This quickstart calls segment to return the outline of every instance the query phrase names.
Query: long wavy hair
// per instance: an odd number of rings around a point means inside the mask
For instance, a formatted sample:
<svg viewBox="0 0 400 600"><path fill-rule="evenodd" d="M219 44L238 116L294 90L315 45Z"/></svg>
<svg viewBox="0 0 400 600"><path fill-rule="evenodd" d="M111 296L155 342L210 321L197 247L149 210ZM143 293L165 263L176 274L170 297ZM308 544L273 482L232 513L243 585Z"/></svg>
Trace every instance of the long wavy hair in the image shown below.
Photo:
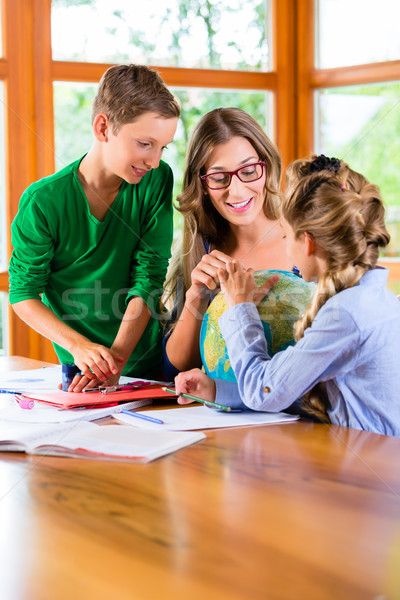
<svg viewBox="0 0 400 600"><path fill-rule="evenodd" d="M286 190L282 205L282 215L293 229L296 238L306 231L326 253L328 262L326 271L318 281L313 300L295 326L295 340L302 338L306 329L310 327L318 312L327 300L339 292L357 284L366 271L375 267L379 256L379 247L384 247L391 241L384 222L385 211L379 189L376 185L368 182L364 176L350 169L348 165L338 159L329 159L313 155L309 158L297 160L290 164L286 173ZM314 389L304 398L303 409L323 421L330 422L327 414L328 402L327 397Z"/></svg>
<svg viewBox="0 0 400 600"><path fill-rule="evenodd" d="M260 161L265 161L265 192L264 213L271 221L280 217L280 199L279 192L281 177L281 157L277 149L254 118L240 108L217 108L204 115L195 127L188 146L182 192L177 199L177 210L182 213L184 219L182 240L179 247L175 248L165 286L164 302L169 305L179 297L181 305L176 308L178 317L183 306L185 293L191 284L191 272L200 261L205 252L203 240L207 239L212 247L219 248L223 245L229 233L229 224L214 207L200 178L204 173L211 154L217 146L228 142L234 137L242 137L249 141L257 153Z"/></svg>

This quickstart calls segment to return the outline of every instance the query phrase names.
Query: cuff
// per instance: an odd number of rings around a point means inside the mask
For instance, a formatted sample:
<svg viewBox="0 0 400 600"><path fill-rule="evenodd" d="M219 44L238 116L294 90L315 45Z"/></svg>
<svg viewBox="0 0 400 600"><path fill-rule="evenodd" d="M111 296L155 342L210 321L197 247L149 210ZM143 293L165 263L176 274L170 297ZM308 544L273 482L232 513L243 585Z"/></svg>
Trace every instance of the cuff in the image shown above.
<svg viewBox="0 0 400 600"><path fill-rule="evenodd" d="M216 393L215 402L223 405L228 406L235 410L249 410L247 406L241 400L237 384L233 382L221 380L215 380L216 388Z"/></svg>

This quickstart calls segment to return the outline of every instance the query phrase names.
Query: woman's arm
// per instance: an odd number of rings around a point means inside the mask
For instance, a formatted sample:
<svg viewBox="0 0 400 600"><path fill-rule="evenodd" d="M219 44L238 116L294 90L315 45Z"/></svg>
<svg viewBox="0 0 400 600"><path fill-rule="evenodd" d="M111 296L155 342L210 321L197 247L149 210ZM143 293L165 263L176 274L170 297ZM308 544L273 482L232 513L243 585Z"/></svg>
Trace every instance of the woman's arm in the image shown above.
<svg viewBox="0 0 400 600"><path fill-rule="evenodd" d="M218 291L219 282L217 274L219 269L223 268L232 259L218 250L214 250L209 254L204 255L199 263L192 272L191 277L192 284L186 293L184 306L181 314L177 319L176 324L165 345L165 352L170 363L179 371L184 371L201 366L201 358L199 340L201 327L204 315L208 307L210 297L212 292Z"/></svg>

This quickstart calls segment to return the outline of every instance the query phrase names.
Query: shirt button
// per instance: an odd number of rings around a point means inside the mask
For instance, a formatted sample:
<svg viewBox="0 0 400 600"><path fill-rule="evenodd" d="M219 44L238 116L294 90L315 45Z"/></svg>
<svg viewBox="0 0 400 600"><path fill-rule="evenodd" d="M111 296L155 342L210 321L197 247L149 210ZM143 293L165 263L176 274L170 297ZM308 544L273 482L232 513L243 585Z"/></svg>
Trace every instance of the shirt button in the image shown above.
<svg viewBox="0 0 400 600"><path fill-rule="evenodd" d="M263 391L266 393L270 393L271 389L270 391L270 388L267 386L263 388Z"/></svg>

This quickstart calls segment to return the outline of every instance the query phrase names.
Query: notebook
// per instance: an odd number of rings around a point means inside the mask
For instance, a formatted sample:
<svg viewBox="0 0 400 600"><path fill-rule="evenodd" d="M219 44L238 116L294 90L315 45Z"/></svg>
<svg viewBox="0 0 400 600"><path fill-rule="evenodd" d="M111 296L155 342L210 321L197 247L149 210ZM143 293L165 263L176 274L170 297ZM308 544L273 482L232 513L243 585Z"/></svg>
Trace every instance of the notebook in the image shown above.
<svg viewBox="0 0 400 600"><path fill-rule="evenodd" d="M192 432L188 433L161 431L153 432L120 425L108 425L100 426L91 422L76 422L65 424L50 425L19 423L0 423L0 451L23 452L29 454L117 461L146 463L167 454L204 439L206 436L200 432Z"/></svg>

